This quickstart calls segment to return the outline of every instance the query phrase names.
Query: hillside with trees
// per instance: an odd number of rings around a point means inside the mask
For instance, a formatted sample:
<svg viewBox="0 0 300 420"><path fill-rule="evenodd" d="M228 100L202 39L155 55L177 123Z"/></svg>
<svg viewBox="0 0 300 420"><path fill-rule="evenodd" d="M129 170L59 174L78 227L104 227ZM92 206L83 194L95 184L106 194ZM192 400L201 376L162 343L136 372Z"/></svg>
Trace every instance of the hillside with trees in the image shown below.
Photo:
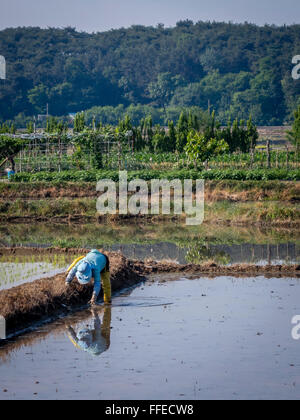
<svg viewBox="0 0 300 420"><path fill-rule="evenodd" d="M138 106L150 106L161 110L195 107L215 109L217 119L225 125L229 119L247 119L251 113L255 125L279 125L292 120L294 111L300 104L300 80L295 80L291 77L292 57L300 53L300 25L260 27L252 24L240 24L181 21L173 28L166 28L161 24L156 27L135 26L93 34L78 32L73 28L58 29L20 28L0 31L0 53L7 59L7 81L0 80L0 121L5 121L45 113L47 103L51 115L61 116L97 107Z"/></svg>

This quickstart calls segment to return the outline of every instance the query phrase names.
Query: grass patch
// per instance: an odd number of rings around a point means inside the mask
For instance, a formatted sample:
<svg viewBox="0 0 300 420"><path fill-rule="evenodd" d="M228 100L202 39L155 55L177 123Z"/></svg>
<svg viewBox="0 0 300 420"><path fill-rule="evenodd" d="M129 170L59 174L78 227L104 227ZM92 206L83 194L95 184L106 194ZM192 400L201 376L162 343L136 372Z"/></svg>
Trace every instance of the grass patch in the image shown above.
<svg viewBox="0 0 300 420"><path fill-rule="evenodd" d="M299 205L289 205L284 203L272 202L231 202L229 200L206 203L205 208L205 221L211 223L219 222L234 223L248 223L267 222L269 223L282 222L300 223L300 212ZM2 220L8 220L12 218L29 218L36 219L73 218L90 219L97 220L96 203L96 199L92 198L78 199L65 199L47 200L24 200L18 199L14 201L0 201L0 216ZM125 219L124 218L116 216L108 217L112 222ZM161 220L168 221L168 216L161 215ZM149 215L150 219L156 220L158 217ZM127 217L131 218L130 213Z"/></svg>

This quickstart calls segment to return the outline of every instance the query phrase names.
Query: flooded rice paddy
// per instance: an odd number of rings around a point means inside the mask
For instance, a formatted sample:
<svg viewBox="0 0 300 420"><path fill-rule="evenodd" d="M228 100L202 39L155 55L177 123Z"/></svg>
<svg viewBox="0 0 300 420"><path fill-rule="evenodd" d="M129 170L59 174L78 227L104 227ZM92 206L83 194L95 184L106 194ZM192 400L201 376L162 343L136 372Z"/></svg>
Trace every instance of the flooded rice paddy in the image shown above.
<svg viewBox="0 0 300 420"><path fill-rule="evenodd" d="M30 256L16 255L4 255L0 256L0 290L4 290L43 278L53 276L60 273L65 272L70 264L72 257L68 255L44 255L34 254Z"/></svg>
<svg viewBox="0 0 300 420"><path fill-rule="evenodd" d="M169 243L158 243L149 245L121 244L105 247L107 251L119 251L128 258L142 260L149 258L159 261L165 260L178 262L180 264L185 264L191 262L199 264L211 261L221 265L229 265L237 263L248 263L257 265L276 264L284 265L300 263L300 248L295 243L289 242L284 244L264 245L247 244L239 245L219 245L199 248L191 250ZM67 268L71 263L75 256L64 254L49 254L45 253L37 254L36 253L31 256L9 255L4 255L0 256L0 290L3 290L40 279L50 277L65 272Z"/></svg>
<svg viewBox="0 0 300 420"><path fill-rule="evenodd" d="M17 338L10 340L0 347L0 399L227 399L300 399L300 342L292 338L292 318L299 313L300 279L293 278L237 277L220 277L212 278L169 274L149 277L146 282L114 297L112 307L97 306L94 311L86 310L72 314ZM227 265L236 263L275 264L300 263L300 233L283 230L262 230L245 228L207 227L188 228L174 224L130 225L119 226L59 226L37 225L0 226L0 290L64 271L74 257L64 253L48 254L44 252L22 255L1 253L1 247L84 247L120 251L130 258L140 259L171 260L180 263L193 263L214 262Z"/></svg>
<svg viewBox="0 0 300 420"><path fill-rule="evenodd" d="M292 339L292 317L299 312L300 280L291 278L240 278L226 277L210 278L193 276L185 277L169 274L150 278L147 282L115 298L111 308L98 307L92 312L88 310L67 317L7 344L0 349L0 399L205 399L298 399L300 395L300 342Z"/></svg>
<svg viewBox="0 0 300 420"><path fill-rule="evenodd" d="M68 256L42 253L23 257L16 255L1 255L1 247L12 247L17 246L46 248L50 246L67 247L102 248L108 251L119 251L128 258L142 260L149 258L160 261L165 260L174 261L180 264L214 262L221 265L229 265L239 263L247 263L259 265L272 264L293 264L300 263L300 232L268 228L266 230L241 227L214 227L210 226L188 227L174 223L162 223L141 225L129 223L121 226L101 225L51 225L47 224L29 225L0 225L0 289L6 288L63 272L71 262L72 257Z"/></svg>

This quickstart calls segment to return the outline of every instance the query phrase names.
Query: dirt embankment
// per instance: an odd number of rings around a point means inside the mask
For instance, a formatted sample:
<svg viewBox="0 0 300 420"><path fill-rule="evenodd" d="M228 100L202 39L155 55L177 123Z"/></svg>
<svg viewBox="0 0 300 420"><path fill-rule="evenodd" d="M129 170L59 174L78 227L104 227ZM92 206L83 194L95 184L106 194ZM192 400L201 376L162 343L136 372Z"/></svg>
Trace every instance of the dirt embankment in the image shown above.
<svg viewBox="0 0 300 420"><path fill-rule="evenodd" d="M0 313L6 320L8 333L14 333L36 321L57 316L86 303L91 298L93 285L83 286L79 285L77 281L73 282L68 289L65 285L65 275L59 275L54 277L32 282L7 290L0 291ZM215 277L220 275L241 276L255 276L262 275L274 277L289 276L300 277L300 265L283 266L279 265L273 266L236 265L230 267L213 264L199 265L179 265L175 263L148 261L144 262L128 260L119 253L108 253L111 263L112 291L117 291L137 284L145 279L147 275L155 273L192 273ZM77 250L77 255L82 254L84 250ZM69 250L65 252L73 252Z"/></svg>
<svg viewBox="0 0 300 420"><path fill-rule="evenodd" d="M186 214L174 215L171 210L171 215L152 215L150 209L150 197L149 201L149 214L127 215L99 215L96 211L97 192L94 183L66 183L52 185L45 183L21 184L9 183L0 186L0 222L20 223L41 222L68 223L93 223L133 221L150 221L169 220L182 221L186 220ZM207 181L205 185L205 218L204 223L212 223L238 225L253 225L262 226L269 225L283 227L297 228L300 224L299 204L300 200L300 182L268 181Z"/></svg>
<svg viewBox="0 0 300 420"><path fill-rule="evenodd" d="M213 263L208 263L200 265L194 264L181 265L170 262L158 262L151 260L144 262L140 262L136 261L132 263L135 271L144 275L149 275L155 273L194 273L209 276L243 276L259 276L261 275L274 277L291 276L300 276L300 265L267 265L263 266L248 264L237 264L230 266L224 266Z"/></svg>
<svg viewBox="0 0 300 420"><path fill-rule="evenodd" d="M225 201L238 202L257 201L274 200L288 202L300 201L300 182L294 181L258 181L214 180L216 181L205 180L205 201L210 202ZM54 184L43 182L37 182L28 184L20 183L14 183L4 184L0 186L0 200L14 200L18 199L31 200L56 199L64 198L69 199L96 198L100 195L97 193L95 183L87 182L81 183L69 182L65 182L61 184Z"/></svg>
<svg viewBox="0 0 300 420"><path fill-rule="evenodd" d="M40 320L44 317L49 317L81 304L88 302L92 295L93 285L82 286L75 280L70 287L65 287L65 275L57 275L57 276L40 280L25 284L6 290L0 291L0 313L6 320L7 331L10 333L25 327L31 323ZM134 270L132 263L119 253L108 253L111 263L111 272L112 290L117 291L136 284L144 279L143 275Z"/></svg>
<svg viewBox="0 0 300 420"><path fill-rule="evenodd" d="M40 199L73 198L89 198L97 197L97 195L95 183L74 183L72 182L52 185L44 182L38 182L29 184L23 183L11 183L0 185L0 199L5 200L27 199L28 200Z"/></svg>

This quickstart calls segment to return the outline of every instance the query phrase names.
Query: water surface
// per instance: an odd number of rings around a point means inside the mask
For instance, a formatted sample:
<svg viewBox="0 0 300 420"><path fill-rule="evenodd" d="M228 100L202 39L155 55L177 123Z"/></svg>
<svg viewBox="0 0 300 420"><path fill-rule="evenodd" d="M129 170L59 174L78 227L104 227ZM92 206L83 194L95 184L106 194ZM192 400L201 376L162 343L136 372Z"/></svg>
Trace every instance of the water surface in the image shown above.
<svg viewBox="0 0 300 420"><path fill-rule="evenodd" d="M66 271L71 262L74 257L67 255L40 254L36 253L30 255L4 255L0 256L0 290L8 289L19 285L55 275Z"/></svg>
<svg viewBox="0 0 300 420"><path fill-rule="evenodd" d="M237 263L249 263L258 265L273 264L293 264L300 263L300 232L283 229L264 229L226 226L209 226L205 225L190 227L177 223L164 223L160 222L143 224L125 223L121 225L97 225L93 224L81 225L62 225L48 224L26 225L0 225L0 288L9 287L52 275L64 271L74 257L46 255L44 251L40 254L36 253L20 263L18 255L6 257L5 253L1 257L1 247L10 247L19 246L44 248L50 246L96 248L108 251L119 251L128 258L142 260L150 258L159 261L165 260L174 261L180 264L193 263L198 264L213 262L223 265L229 265Z"/></svg>
<svg viewBox="0 0 300 420"><path fill-rule="evenodd" d="M300 395L300 341L293 340L291 334L292 327L291 318L299 313L300 280L291 278L238 278L230 277L208 278L173 276L169 275L152 278L129 293L114 298L112 309L97 308L95 312L83 311L22 337L0 349L0 399L208 399L298 399ZM78 337L90 343L90 347L84 348Z"/></svg>

